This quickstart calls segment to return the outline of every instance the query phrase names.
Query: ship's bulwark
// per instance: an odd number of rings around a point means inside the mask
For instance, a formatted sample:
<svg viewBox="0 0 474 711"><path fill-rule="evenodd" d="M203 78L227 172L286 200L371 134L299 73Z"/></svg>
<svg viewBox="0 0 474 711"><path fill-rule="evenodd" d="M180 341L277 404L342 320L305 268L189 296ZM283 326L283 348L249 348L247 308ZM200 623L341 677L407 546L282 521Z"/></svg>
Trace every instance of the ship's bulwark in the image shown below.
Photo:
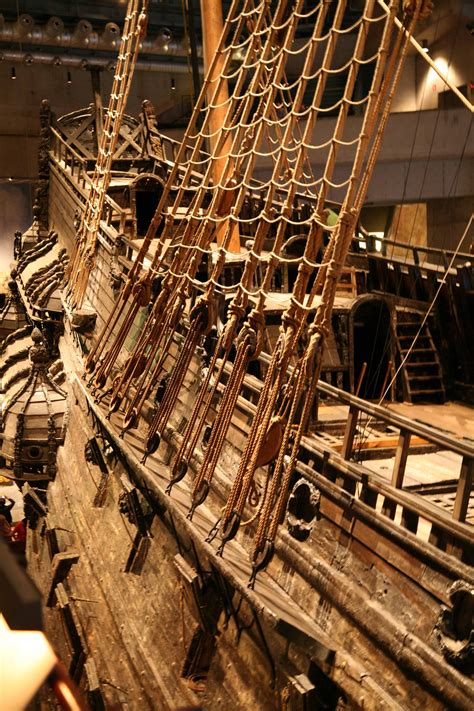
<svg viewBox="0 0 474 711"><path fill-rule="evenodd" d="M142 444L133 430L120 439L104 408L96 406L79 379L72 384L73 403L67 439L58 459L58 476L48 489L48 514L43 531L39 525L30 538L30 571L43 588L56 589L46 616L49 624L67 643L63 648L79 679L93 676L94 667L100 683L97 692L109 704L152 709L202 703L207 708L277 708L282 697L296 709L305 693L322 695L325 704L345 697L349 706L391 707L395 698L402 708L416 704L442 709L447 703L465 709L471 682L446 664L436 649L423 640L432 639L434 625L452 579L472 576L469 568L441 553L413 549L408 539L404 550L377 521L358 517L346 501L324 495L319 519L308 542L299 544L286 533L280 537L277 556L252 593L246 586L250 568L245 548L247 537L227 548L223 559L215 558L215 547L202 543L223 503L229 483L221 471L212 500L188 522L189 488L179 484L171 498L163 494L169 476L166 464L170 446L158 458L149 458L147 469L139 464ZM64 580L51 580L48 569L66 551L80 556ZM241 414L234 423L230 441L238 442L246 428ZM96 445L92 461L84 462L84 451L92 437ZM418 668L418 679L408 681L406 669ZM73 347L66 336L63 349L73 354ZM179 432L175 431L169 441L179 444ZM139 520L132 501L138 500ZM232 463L231 447L225 460ZM428 689L434 684L437 697Z"/></svg>

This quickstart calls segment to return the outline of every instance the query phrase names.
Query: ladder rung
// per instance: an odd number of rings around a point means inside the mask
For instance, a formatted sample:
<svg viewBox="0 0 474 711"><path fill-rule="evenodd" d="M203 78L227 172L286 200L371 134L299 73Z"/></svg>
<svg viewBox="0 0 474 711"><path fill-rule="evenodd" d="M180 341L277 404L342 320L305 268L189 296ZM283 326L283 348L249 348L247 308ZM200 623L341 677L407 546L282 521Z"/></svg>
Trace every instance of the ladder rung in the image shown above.
<svg viewBox="0 0 474 711"><path fill-rule="evenodd" d="M402 353L420 354L421 353L433 353L433 349L431 348L423 348L411 349L411 351L407 348L401 348L400 351Z"/></svg>
<svg viewBox="0 0 474 711"><path fill-rule="evenodd" d="M422 361L411 363L407 361L405 364L405 367L413 368L428 367L432 367L434 366L439 367L439 364L435 361Z"/></svg>
<svg viewBox="0 0 474 711"><path fill-rule="evenodd" d="M440 375L411 375L413 376L408 376L410 381L412 382L417 381L429 381L438 380L442 381Z"/></svg>

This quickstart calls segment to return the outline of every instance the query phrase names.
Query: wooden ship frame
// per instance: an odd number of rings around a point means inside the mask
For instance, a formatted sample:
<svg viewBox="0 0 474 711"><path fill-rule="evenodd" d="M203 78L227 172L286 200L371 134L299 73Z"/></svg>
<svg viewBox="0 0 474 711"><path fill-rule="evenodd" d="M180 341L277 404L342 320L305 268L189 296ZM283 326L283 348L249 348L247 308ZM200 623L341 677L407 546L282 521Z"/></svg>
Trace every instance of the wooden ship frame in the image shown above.
<svg viewBox="0 0 474 711"><path fill-rule="evenodd" d="M328 72L316 72L311 109L303 108L304 86L321 40L324 67L344 26L345 3L324 3L306 12L302 1L269 5L234 0L182 145L158 133L152 103L144 102L139 120L124 114L147 3L130 0L110 105L106 113L95 105L56 120L45 101L41 111L40 186L35 207L35 246L17 244L14 286L1 315L9 333L2 344L0 368L5 402L15 402L33 380L27 358L42 331L41 369L59 400L60 425L42 437L49 445L47 463L18 468L26 413L9 408L9 429L1 433L4 454L15 430L15 444L6 461L23 492L28 523L28 570L45 595L47 630L91 708L154 709L188 707L247 709L380 708L471 709L473 694L472 602L474 591L471 496L474 449L472 443L381 406L383 398L440 403L463 387L469 397L474 374L464 346L472 333L472 270L466 253L396 245L404 257L387 257L375 251L373 240L357 219L414 22L425 9L423 1L405 4L402 20L397 17L398 3L368 2L351 29L358 37L323 181L312 174L307 152ZM363 159L360 138L344 138L344 124L371 23L383 28L364 125L373 138ZM300 85L289 91L277 45L290 51L298 21L314 22ZM408 465L414 457L445 456L458 473L432 486L413 484ZM336 204L327 196L339 147L353 142L359 173L347 176L348 196ZM273 181L263 186L249 177L260 147L275 153ZM378 338L383 359L371 373L360 344ZM235 69L231 50L242 43L248 58ZM224 79L233 73L238 90L226 95ZM246 73L254 73L250 92L239 94ZM68 412L64 407L63 387L69 391ZM460 353L441 349L446 340Z"/></svg>

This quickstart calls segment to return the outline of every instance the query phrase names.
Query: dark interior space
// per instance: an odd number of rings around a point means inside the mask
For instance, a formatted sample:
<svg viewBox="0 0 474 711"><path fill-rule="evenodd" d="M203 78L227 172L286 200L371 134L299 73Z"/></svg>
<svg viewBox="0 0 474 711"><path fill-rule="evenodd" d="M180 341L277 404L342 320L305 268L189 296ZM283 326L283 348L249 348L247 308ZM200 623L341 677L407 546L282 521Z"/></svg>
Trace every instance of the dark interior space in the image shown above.
<svg viewBox="0 0 474 711"><path fill-rule="evenodd" d="M137 232L137 236L142 237L146 235L147 230L154 215L160 198L160 191L147 189L145 190L136 190L136 210Z"/></svg>
<svg viewBox="0 0 474 711"><path fill-rule="evenodd" d="M368 363L359 390L359 396L366 399L377 400L382 396L382 390L389 365L390 351L390 310L384 301L378 299L363 302L355 309L353 325L354 379L354 389L356 389L362 372L363 364Z"/></svg>

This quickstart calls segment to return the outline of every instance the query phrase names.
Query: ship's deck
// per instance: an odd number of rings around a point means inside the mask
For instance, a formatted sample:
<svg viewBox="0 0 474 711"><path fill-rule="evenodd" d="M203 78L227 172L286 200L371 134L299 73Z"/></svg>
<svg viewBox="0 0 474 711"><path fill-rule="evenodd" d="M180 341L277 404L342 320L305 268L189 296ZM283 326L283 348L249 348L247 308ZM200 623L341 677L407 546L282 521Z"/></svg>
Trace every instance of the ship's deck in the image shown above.
<svg viewBox="0 0 474 711"><path fill-rule="evenodd" d="M388 410L436 428L445 432L458 439L474 440L474 408L457 402L447 402L443 404L428 403L424 404L415 404L394 402L386 404ZM322 425L346 420L349 412L349 406L341 404L321 404L319 408L319 419Z"/></svg>

